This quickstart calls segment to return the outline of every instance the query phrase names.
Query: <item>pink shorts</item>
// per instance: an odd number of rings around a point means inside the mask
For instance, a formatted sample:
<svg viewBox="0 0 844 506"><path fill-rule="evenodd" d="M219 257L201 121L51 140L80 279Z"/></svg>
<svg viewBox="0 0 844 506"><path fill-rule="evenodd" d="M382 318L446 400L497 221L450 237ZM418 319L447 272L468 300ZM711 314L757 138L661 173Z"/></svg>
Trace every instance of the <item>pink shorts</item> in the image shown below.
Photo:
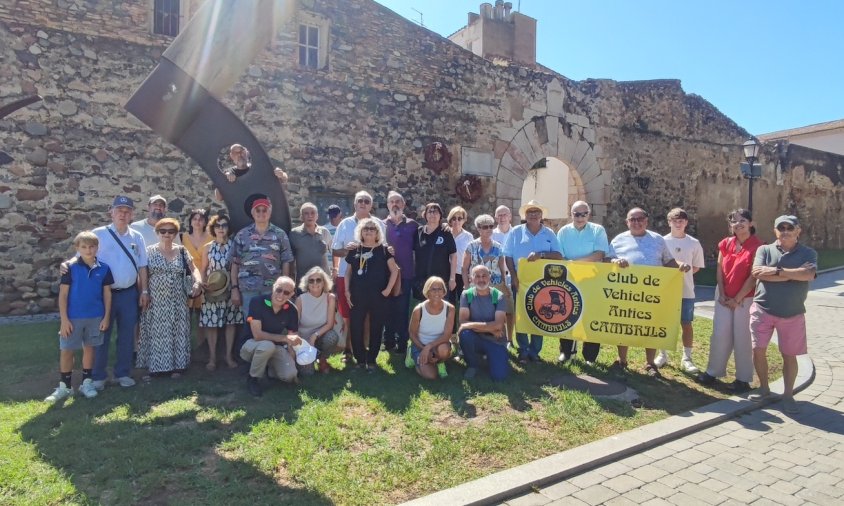
<svg viewBox="0 0 844 506"><path fill-rule="evenodd" d="M346 297L345 292L345 277L338 276L335 285L336 289L336 293L338 304L338 310L342 317L347 319L350 318L351 310Z"/></svg>
<svg viewBox="0 0 844 506"><path fill-rule="evenodd" d="M753 348L766 349L771 339L775 329L777 333L779 350L783 355L794 356L807 354L807 345L805 315L801 314L787 318L783 318L770 315L753 303L749 309L750 316L749 323Z"/></svg>

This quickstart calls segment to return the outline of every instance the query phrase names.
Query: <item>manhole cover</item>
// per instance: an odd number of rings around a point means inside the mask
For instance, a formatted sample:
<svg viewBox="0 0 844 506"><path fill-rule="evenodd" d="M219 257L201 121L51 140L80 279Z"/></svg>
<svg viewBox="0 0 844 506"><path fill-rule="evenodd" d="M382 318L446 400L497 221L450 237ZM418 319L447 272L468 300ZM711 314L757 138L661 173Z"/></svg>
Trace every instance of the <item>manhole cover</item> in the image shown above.
<svg viewBox="0 0 844 506"><path fill-rule="evenodd" d="M550 385L557 387L586 392L593 396L611 398L632 401L638 398L638 394L632 389L621 383L614 381L609 381L586 375L562 375L552 378L549 382Z"/></svg>

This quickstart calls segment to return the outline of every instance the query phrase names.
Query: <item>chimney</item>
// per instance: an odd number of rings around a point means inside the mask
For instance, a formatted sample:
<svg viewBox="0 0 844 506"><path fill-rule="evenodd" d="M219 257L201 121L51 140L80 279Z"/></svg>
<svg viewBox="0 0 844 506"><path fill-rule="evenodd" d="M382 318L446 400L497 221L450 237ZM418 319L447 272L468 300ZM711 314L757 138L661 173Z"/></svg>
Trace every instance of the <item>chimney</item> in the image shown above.
<svg viewBox="0 0 844 506"><path fill-rule="evenodd" d="M481 17L487 19L492 19L493 15L493 8L492 4L486 2L481 4L479 9Z"/></svg>
<svg viewBox="0 0 844 506"><path fill-rule="evenodd" d="M510 15L512 8L512 2L504 2L503 6L504 8L504 17L505 21L510 19Z"/></svg>
<svg viewBox="0 0 844 506"><path fill-rule="evenodd" d="M504 13L503 0L496 0L494 10L494 19L499 21L504 19Z"/></svg>

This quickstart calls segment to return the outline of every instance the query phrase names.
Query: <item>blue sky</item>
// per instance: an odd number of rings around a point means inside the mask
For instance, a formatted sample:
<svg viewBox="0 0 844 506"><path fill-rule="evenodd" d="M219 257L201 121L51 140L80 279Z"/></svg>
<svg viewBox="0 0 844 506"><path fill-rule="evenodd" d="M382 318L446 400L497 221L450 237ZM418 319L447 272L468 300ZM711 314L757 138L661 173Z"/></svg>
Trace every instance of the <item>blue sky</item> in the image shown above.
<svg viewBox="0 0 844 506"><path fill-rule="evenodd" d="M751 133L759 134L844 118L844 0L805 0L801 2L778 0L521 0L521 12L538 20L537 61L572 79L605 78L617 80L680 79L685 92L701 95ZM478 12L481 0L376 0L402 16L418 22L422 11L425 27L446 37L466 24L468 12ZM512 0L515 11L520 0Z"/></svg>

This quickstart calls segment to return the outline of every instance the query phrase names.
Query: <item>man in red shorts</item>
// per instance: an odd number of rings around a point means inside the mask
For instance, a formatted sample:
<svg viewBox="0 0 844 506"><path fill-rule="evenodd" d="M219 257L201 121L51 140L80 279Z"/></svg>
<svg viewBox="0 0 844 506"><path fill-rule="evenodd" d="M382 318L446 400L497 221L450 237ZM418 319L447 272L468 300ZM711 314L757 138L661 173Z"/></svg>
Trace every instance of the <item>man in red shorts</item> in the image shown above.
<svg viewBox="0 0 844 506"><path fill-rule="evenodd" d="M750 400L761 401L772 397L769 387L766 349L774 331L777 332L779 348L783 358L783 372L784 390L782 399L784 412L794 414L799 412L799 407L794 400L793 391L798 369L796 356L807 353L805 314L805 301L808 294L809 282L816 277L817 253L812 249L799 243L800 227L796 216L784 215L777 218L774 223L776 240L773 244L760 246L757 250L751 274L758 281L753 303L750 309L750 327L753 349L754 364L760 383L758 392L750 396Z"/></svg>

